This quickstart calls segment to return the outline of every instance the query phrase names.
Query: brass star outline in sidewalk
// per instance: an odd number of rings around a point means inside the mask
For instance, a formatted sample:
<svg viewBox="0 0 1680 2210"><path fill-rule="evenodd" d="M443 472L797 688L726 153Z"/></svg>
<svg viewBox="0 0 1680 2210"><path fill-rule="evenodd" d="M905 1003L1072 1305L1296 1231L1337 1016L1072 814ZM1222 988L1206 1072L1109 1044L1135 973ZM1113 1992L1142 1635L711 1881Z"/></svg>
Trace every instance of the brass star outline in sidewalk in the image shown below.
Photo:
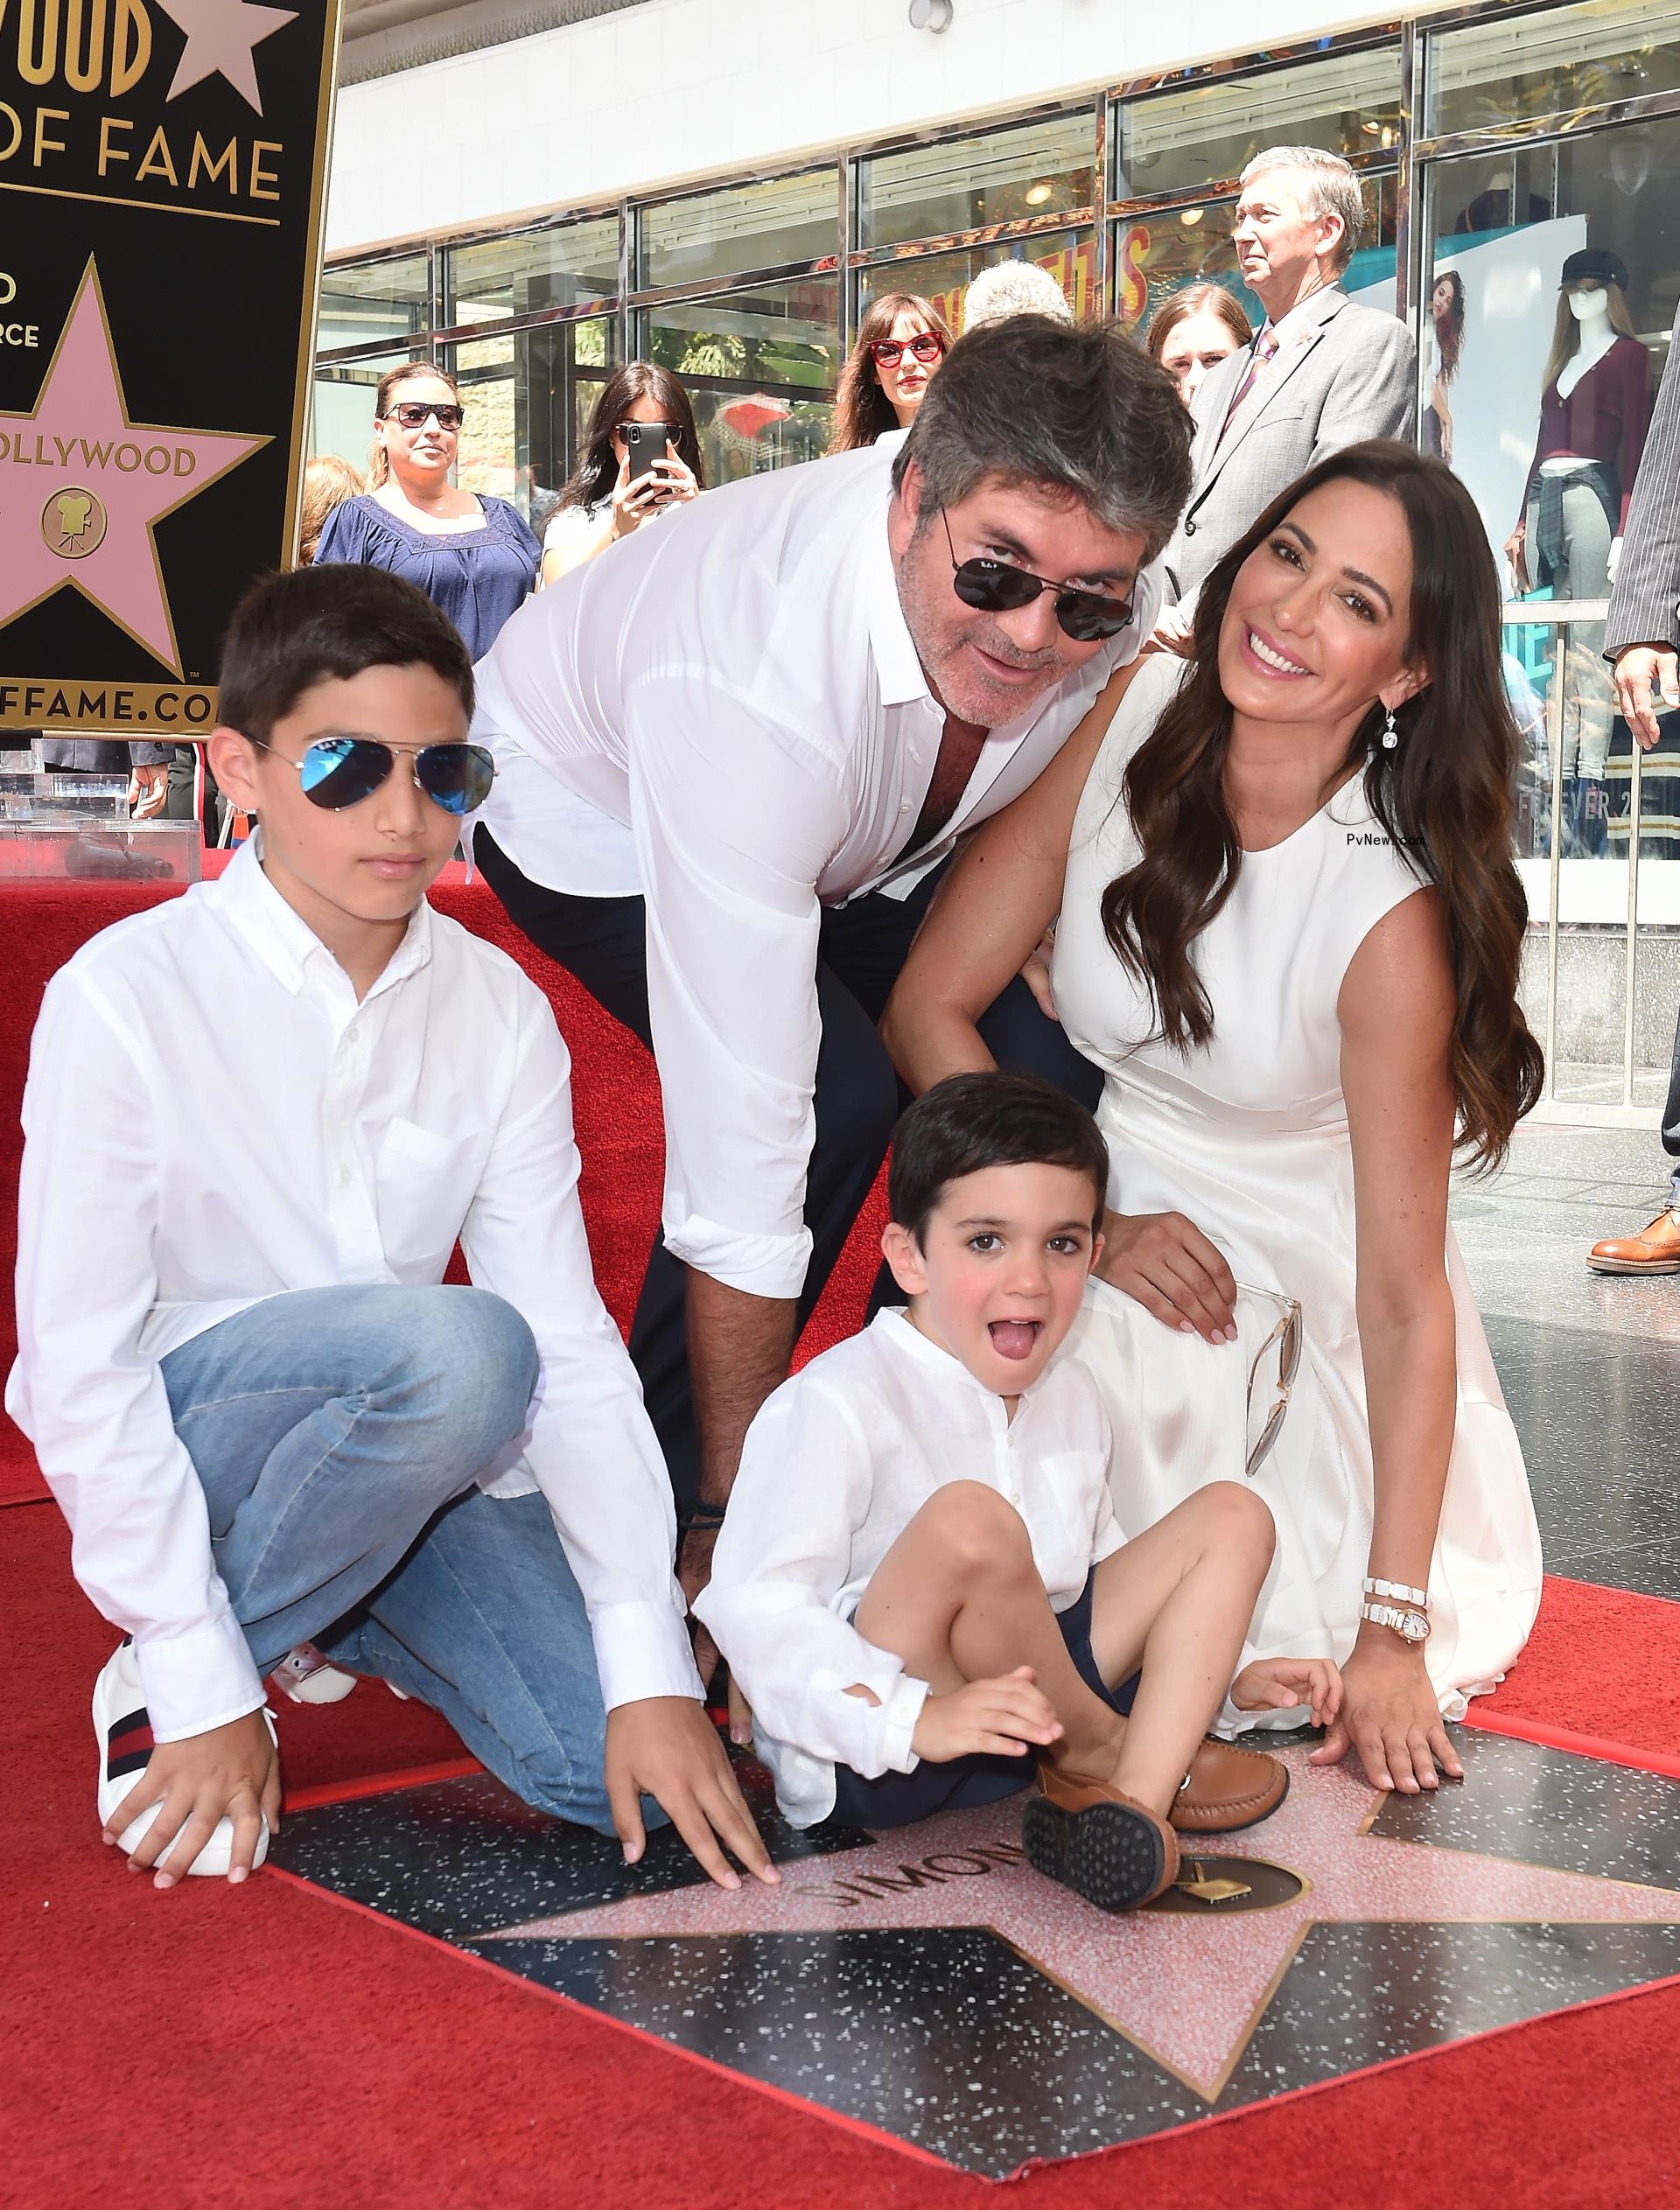
<svg viewBox="0 0 1680 2210"><path fill-rule="evenodd" d="M1222 1919L1216 1908L1191 1915L1150 1911L1111 1918L1031 1871L1018 1857L1020 1801L942 1816L854 1850L786 1865L779 1889L748 1881L736 1892L704 1885L536 1919L484 1937L485 1941L566 1939L615 1941L875 1928L978 1927L988 1930L1208 2104L1218 2100L1313 1925L1348 1922L1442 1924L1680 1924L1680 1892L1569 1872L1455 1849L1378 1838L1368 1830L1386 1799L1343 1771L1315 1771L1292 1751L1292 1794L1278 1811L1252 1831L1218 1839L1218 1854L1282 1864L1306 1884L1293 1900Z"/></svg>

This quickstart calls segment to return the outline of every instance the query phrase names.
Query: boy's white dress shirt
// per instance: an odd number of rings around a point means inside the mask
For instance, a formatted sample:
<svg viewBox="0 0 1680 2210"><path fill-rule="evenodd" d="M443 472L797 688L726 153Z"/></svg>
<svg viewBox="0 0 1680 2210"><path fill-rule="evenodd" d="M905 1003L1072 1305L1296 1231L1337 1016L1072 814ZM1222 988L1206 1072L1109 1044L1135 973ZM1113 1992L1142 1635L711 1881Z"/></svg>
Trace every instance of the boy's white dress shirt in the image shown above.
<svg viewBox="0 0 1680 2210"><path fill-rule="evenodd" d="M811 1250L802 1215L820 1032L816 976L822 911L873 888L902 896L958 837L1027 787L1066 741L1114 668L1135 656L1163 601L1158 570L1145 570L1133 592L1134 620L1072 675L990 735L956 810L932 845L906 851L931 780L946 717L928 687L901 610L886 531L895 436L871 448L728 485L689 505L678 526L642 529L526 602L477 668L476 734L496 752L497 783L480 818L526 878L550 889L590 897L646 896L649 1014L666 1105L664 1238L674 1255L731 1287L778 1299L799 1295Z"/></svg>
<svg viewBox="0 0 1680 2210"><path fill-rule="evenodd" d="M675 1525L668 1481L623 1343L596 1290L579 1203L567 1053L547 1000L509 957L422 903L392 961L360 1004L344 969L270 883L248 845L220 878L101 933L52 979L34 1035L24 1102L18 1289L20 1350L6 1396L72 1526L74 1570L101 1612L133 1635L156 1739L172 1741L258 1708L264 1693L214 1563L203 1491L172 1424L158 1361L177 1346L269 1296L346 1284L439 1283L458 1235L474 1283L514 1304L532 1328L542 1364L525 1437L483 1480L493 1494L544 1493L587 1607L606 1704L700 1692L672 1568Z"/></svg>
<svg viewBox="0 0 1680 2210"><path fill-rule="evenodd" d="M753 1710L756 1748L773 1773L782 1813L797 1827L813 1824L833 1811L836 1762L870 1778L917 1767L911 1740L929 1688L853 1628L850 1617L888 1550L934 1491L957 1479L982 1482L1018 1509L1053 1609L1062 1612L1078 1598L1093 1567L1124 1543L1108 1493L1110 1427L1092 1376L1074 1358L1060 1356L1020 1398L1012 1423L1002 1400L892 1309L864 1331L820 1355L768 1398L750 1428L709 1584L694 1607L717 1640ZM844 1692L855 1682L873 1691L878 1706Z"/></svg>

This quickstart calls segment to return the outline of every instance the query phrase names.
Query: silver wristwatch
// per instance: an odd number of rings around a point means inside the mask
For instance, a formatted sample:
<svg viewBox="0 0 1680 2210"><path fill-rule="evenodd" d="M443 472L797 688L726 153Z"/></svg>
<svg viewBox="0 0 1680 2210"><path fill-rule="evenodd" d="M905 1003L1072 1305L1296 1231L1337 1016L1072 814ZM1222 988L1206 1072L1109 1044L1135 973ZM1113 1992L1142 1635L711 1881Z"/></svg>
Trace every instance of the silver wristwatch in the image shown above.
<svg viewBox="0 0 1680 2210"><path fill-rule="evenodd" d="M1367 1577L1362 1584L1361 1619L1397 1633L1409 1645L1419 1645L1427 1639L1430 1631L1428 1591L1380 1577Z"/></svg>

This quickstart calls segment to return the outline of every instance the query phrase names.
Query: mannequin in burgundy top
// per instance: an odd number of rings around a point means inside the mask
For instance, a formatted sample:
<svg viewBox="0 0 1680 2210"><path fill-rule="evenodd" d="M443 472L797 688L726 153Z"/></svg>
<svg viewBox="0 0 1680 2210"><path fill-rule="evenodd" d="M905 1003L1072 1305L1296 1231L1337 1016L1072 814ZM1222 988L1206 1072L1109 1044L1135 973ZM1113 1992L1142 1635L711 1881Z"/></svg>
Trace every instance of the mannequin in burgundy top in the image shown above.
<svg viewBox="0 0 1680 2210"><path fill-rule="evenodd" d="M1564 262L1554 341L1545 372L1536 450L1517 524L1505 548L1522 591L1550 588L1560 600L1597 599L1606 597L1650 416L1649 363L1626 304L1628 269L1614 252L1590 247L1569 255ZM1571 630L1563 745L1567 815L1576 850L1603 851L1607 820L1605 763L1615 709L1613 688L1602 660L1603 626L1594 623Z"/></svg>

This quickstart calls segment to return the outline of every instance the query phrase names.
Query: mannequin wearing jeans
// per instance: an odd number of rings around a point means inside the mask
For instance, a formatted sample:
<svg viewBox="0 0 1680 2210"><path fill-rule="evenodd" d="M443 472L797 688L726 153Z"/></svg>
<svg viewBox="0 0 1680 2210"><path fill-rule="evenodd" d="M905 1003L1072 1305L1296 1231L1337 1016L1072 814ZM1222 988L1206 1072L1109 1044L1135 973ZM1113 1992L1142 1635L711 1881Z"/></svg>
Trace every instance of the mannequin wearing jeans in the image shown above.
<svg viewBox="0 0 1680 2210"><path fill-rule="evenodd" d="M1556 597L1578 602L1607 596L1648 420L1648 362L1624 301L1629 274L1618 255L1586 248L1564 262L1556 332L1542 397L1539 431L1521 520L1507 546L1520 589L1551 588ZM1605 849L1607 822L1605 766L1615 711L1614 693L1603 661L1604 630L1595 623L1569 632L1562 762L1577 845L1594 854Z"/></svg>

